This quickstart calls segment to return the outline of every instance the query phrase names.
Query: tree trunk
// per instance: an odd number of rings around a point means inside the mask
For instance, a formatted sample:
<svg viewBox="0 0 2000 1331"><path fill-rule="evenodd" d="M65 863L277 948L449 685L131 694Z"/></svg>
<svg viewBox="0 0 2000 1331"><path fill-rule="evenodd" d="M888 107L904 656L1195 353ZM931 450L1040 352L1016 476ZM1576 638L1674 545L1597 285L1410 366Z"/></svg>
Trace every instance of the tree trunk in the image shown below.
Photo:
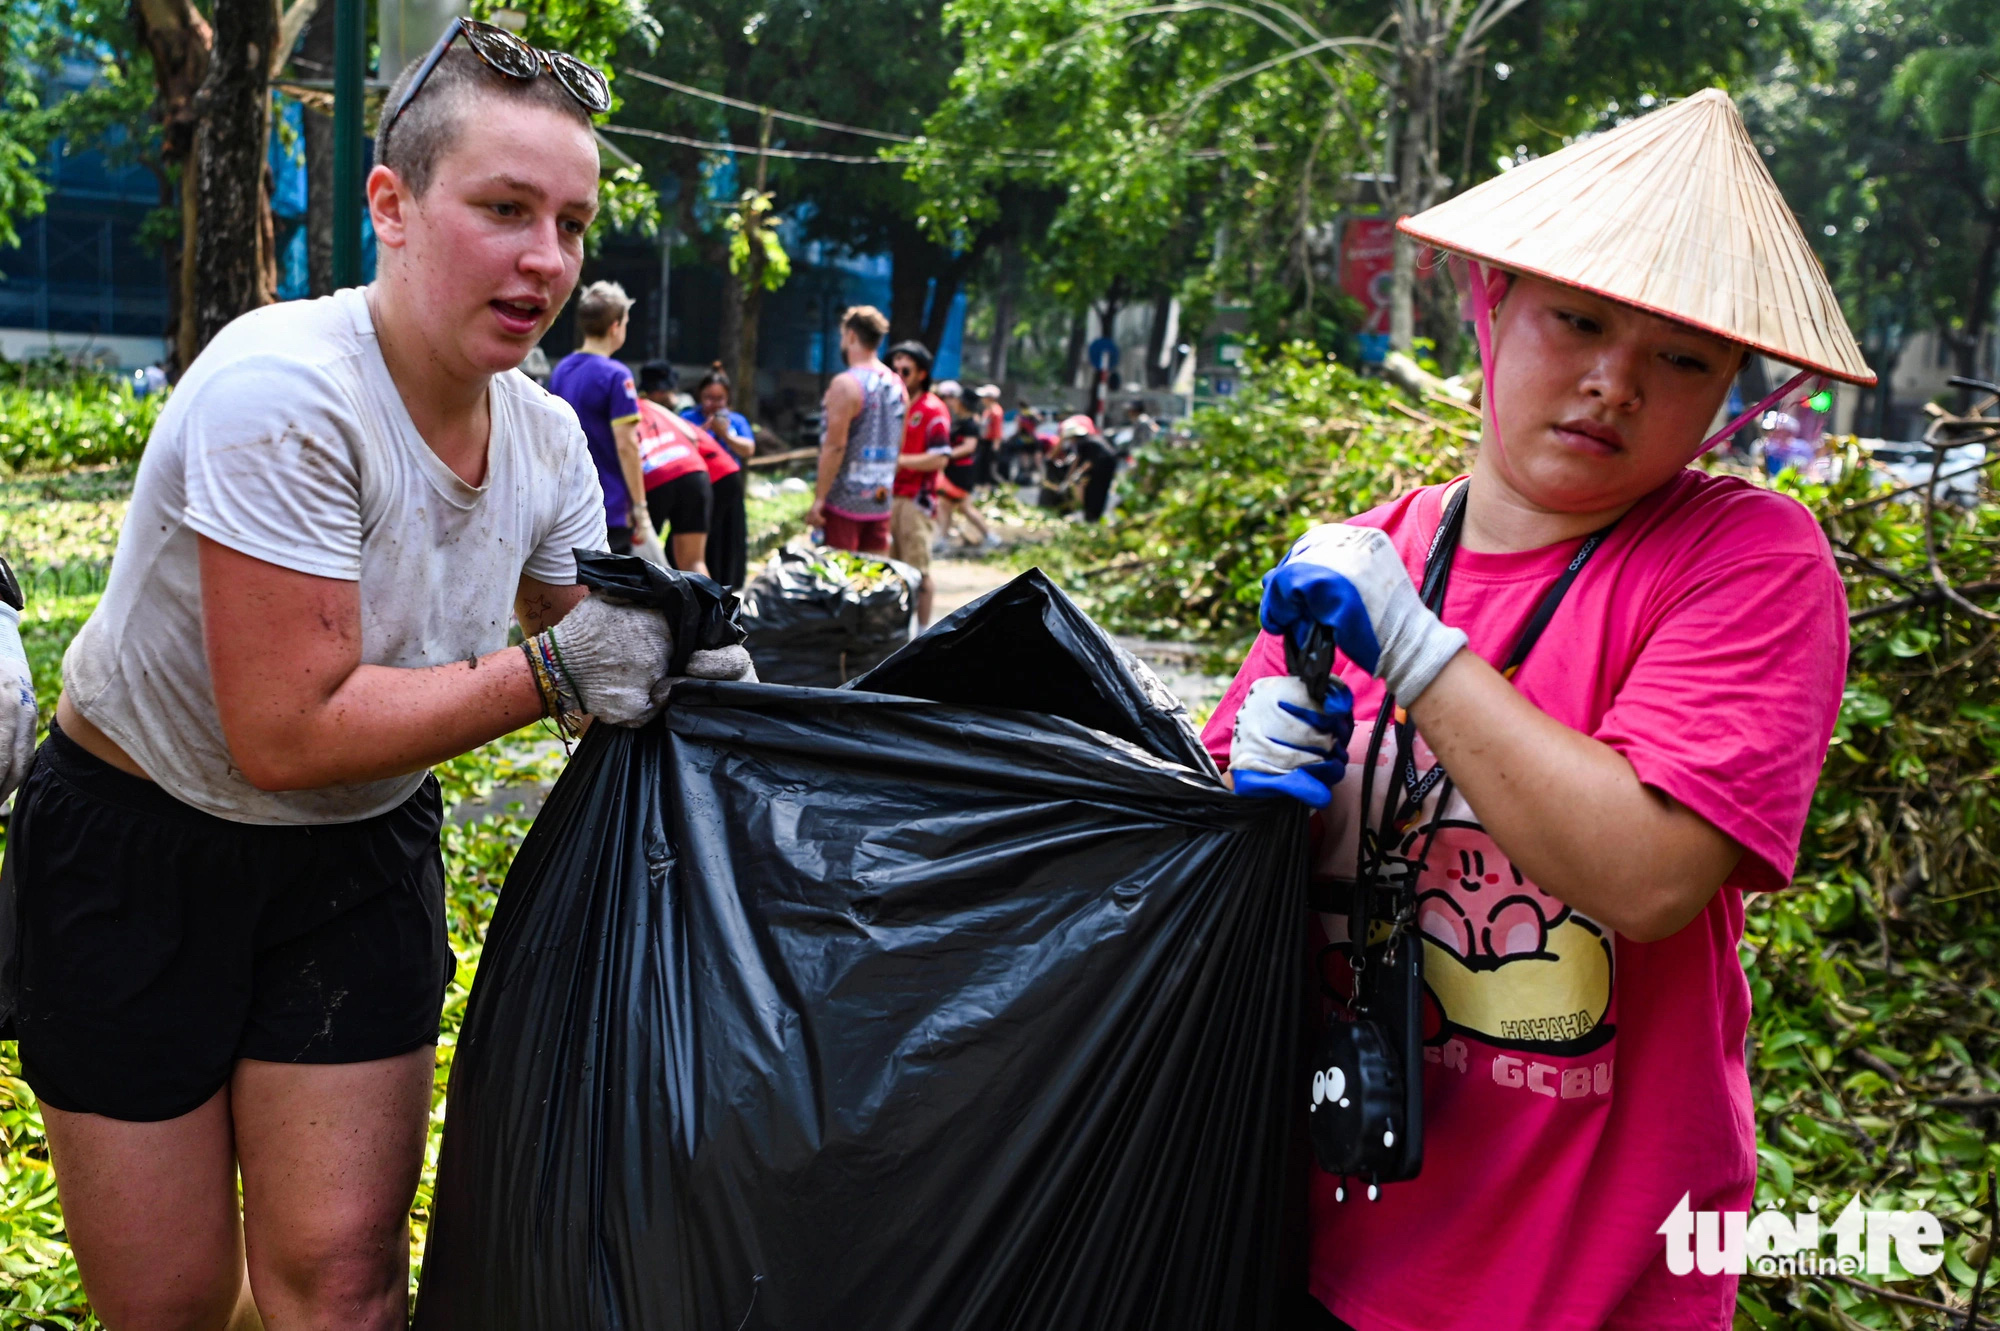
<svg viewBox="0 0 2000 1331"><path fill-rule="evenodd" d="M739 285L740 313L738 317L738 336L733 349L731 376L734 389L734 404L752 423L759 419L756 385L757 354L764 287L765 256L762 244L753 242L749 247L747 264Z"/></svg>
<svg viewBox="0 0 2000 1331"><path fill-rule="evenodd" d="M180 277L185 237L181 235L170 244L163 244L159 255L162 284L166 294L166 307L160 333L167 346L162 368L171 375L177 373L178 360L175 333L179 326L181 288ZM158 207L162 214L177 207L179 202L178 173L169 171L163 163L149 163L147 167L155 173L158 192Z"/></svg>
<svg viewBox="0 0 2000 1331"><path fill-rule="evenodd" d="M1016 294L1020 276L1019 249L1011 242L1006 242L999 256L1000 277L995 296L995 322L988 349L987 373L991 382L1004 387L1013 340Z"/></svg>
<svg viewBox="0 0 2000 1331"><path fill-rule="evenodd" d="M953 262L937 274L931 294L921 339L934 355L938 354L949 325L950 314L956 299L961 279L960 264Z"/></svg>
<svg viewBox="0 0 2000 1331"><path fill-rule="evenodd" d="M730 269L726 248L718 261L723 271L720 318L717 340L716 360L731 378L733 390L733 402L740 408L748 391L739 376L743 335L744 295L742 277Z"/></svg>
<svg viewBox="0 0 2000 1331"><path fill-rule="evenodd" d="M1422 211L1431 201L1436 181L1435 142L1439 110L1438 55L1449 33L1432 33L1428 24L1434 16L1423 6L1399 4L1397 109L1401 118L1396 160L1396 219ZM1414 347L1417 243L1398 231L1394 238L1390 317L1390 349L1410 353Z"/></svg>
<svg viewBox="0 0 2000 1331"><path fill-rule="evenodd" d="M760 419L756 382L758 346L761 321L761 306L765 294L760 280L745 283L736 371L732 376L735 405L753 424Z"/></svg>
<svg viewBox="0 0 2000 1331"><path fill-rule="evenodd" d="M154 113L162 127L161 169L179 182L182 214L179 257L173 265L175 278L169 297L169 324L163 330L168 342L168 370L175 379L192 359L195 348L187 335L198 218L193 157L197 119L196 98L207 72L213 39L212 27L189 0L132 0L129 13L137 38L151 56L155 79Z"/></svg>
<svg viewBox="0 0 2000 1331"><path fill-rule="evenodd" d="M193 296L183 314L183 346L191 339L195 355L227 324L245 312L273 300L266 156L269 133L269 64L278 33L278 10L271 0L215 0L214 41L209 66L196 101L198 120L194 149L198 228L193 234Z"/></svg>
<svg viewBox="0 0 2000 1331"><path fill-rule="evenodd" d="M314 297L328 295L333 289L332 274L333 220L333 117L308 105L303 116L305 164L308 194L305 224L309 291ZM307 23L299 61L316 80L333 77L336 5L323 3Z"/></svg>
<svg viewBox="0 0 2000 1331"><path fill-rule="evenodd" d="M892 244L891 307L888 312L890 327L887 341L891 343L921 337L925 326L925 313L934 271L932 246L925 242L913 238Z"/></svg>
<svg viewBox="0 0 2000 1331"><path fill-rule="evenodd" d="M1990 323L1996 292L1996 284L2000 284L2000 208L1991 212L1986 238L1977 263L1969 304L1966 308L1963 333L1952 340L1955 357L1955 371L1960 377L1981 378L1978 354L1983 336ZM1971 390L1960 390L1959 410L1970 410Z"/></svg>
<svg viewBox="0 0 2000 1331"><path fill-rule="evenodd" d="M1161 365L1167 350L1166 342L1167 328L1173 297L1169 290L1163 289L1154 295L1143 373L1137 382L1150 389L1164 389L1170 381L1170 365Z"/></svg>
<svg viewBox="0 0 2000 1331"><path fill-rule="evenodd" d="M1087 332L1088 304L1074 312L1063 363L1062 386L1068 388L1076 386L1079 370L1082 364Z"/></svg>
<svg viewBox="0 0 2000 1331"><path fill-rule="evenodd" d="M1899 338L1891 347L1886 339L1880 360L1872 364L1879 378L1874 388L1874 433L1877 438L1887 438L1890 420L1894 407L1893 377L1903 351L1903 339Z"/></svg>
<svg viewBox="0 0 2000 1331"><path fill-rule="evenodd" d="M1397 230L1394 240L1389 329L1391 349L1409 353L1414 347L1417 242ZM1396 195L1398 202L1397 219L1422 210L1427 192L1421 188L1418 174L1424 170L1423 149L1428 134L1420 110L1406 106L1403 113L1402 145L1398 154Z"/></svg>

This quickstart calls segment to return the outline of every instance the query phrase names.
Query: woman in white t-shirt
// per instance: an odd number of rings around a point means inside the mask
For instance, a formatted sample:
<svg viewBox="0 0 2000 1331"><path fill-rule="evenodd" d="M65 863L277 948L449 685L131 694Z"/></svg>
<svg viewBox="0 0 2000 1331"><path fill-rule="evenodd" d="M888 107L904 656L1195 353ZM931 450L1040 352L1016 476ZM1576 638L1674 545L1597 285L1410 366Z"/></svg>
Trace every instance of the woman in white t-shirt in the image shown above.
<svg viewBox="0 0 2000 1331"><path fill-rule="evenodd" d="M606 545L604 504L575 414L516 370L575 288L600 173L589 114L609 104L601 74L566 57L536 53L495 27L461 21L390 92L367 188L381 271L373 286L254 312L227 326L192 364L150 438L106 596L67 653L57 723L21 790L9 844L20 944L0 965L26 1076L42 1102L68 1234L95 1312L110 1327L404 1326L410 1206L422 1161L442 997L455 965L445 939L439 793L428 767L547 715L634 725L651 717L672 647L664 615L584 595L573 552ZM740 673L748 658L705 662L711 673ZM508 648L510 619L530 637Z"/></svg>

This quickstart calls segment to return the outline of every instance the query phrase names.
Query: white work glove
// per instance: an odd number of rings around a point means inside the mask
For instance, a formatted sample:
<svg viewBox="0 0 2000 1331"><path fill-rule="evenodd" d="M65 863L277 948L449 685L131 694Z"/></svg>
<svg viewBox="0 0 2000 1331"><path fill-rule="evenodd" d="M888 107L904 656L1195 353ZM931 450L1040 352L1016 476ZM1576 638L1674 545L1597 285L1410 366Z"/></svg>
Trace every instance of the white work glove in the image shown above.
<svg viewBox="0 0 2000 1331"><path fill-rule="evenodd" d="M1304 634L1316 623L1332 630L1337 648L1358 666L1384 681L1401 706L1412 704L1468 640L1463 631L1445 626L1424 604L1389 536L1377 528L1325 523L1300 537L1279 567L1266 575L1260 616L1264 629L1275 634Z"/></svg>
<svg viewBox="0 0 2000 1331"><path fill-rule="evenodd" d="M666 702L674 686L686 679L708 679L755 683L759 682L752 659L746 648L739 644L723 648L700 650L691 653L684 676L670 676L661 680L654 694L654 701L662 705Z"/></svg>
<svg viewBox="0 0 2000 1331"><path fill-rule="evenodd" d="M33 752L37 723L37 705L32 675L19 630L19 612L9 605L0 604L0 801L5 799L24 781Z"/></svg>
<svg viewBox="0 0 2000 1331"><path fill-rule="evenodd" d="M1273 676L1254 681L1236 716L1229 757L1233 788L1241 796L1264 798L1290 796L1314 808L1325 808L1331 801L1331 787L1341 779L1348 757L1345 746L1353 731L1352 695L1339 680L1330 680L1323 707L1315 708L1305 682L1293 676Z"/></svg>
<svg viewBox="0 0 2000 1331"><path fill-rule="evenodd" d="M544 698L558 716L586 713L610 724L638 727L654 718L661 708L653 695L668 671L673 643L666 614L660 610L611 601L593 593L573 608L559 623L529 641L531 660L538 650L554 679L555 699Z"/></svg>
<svg viewBox="0 0 2000 1331"><path fill-rule="evenodd" d="M744 646L738 644L722 648L699 650L691 653L687 666L687 677L759 683L752 659Z"/></svg>

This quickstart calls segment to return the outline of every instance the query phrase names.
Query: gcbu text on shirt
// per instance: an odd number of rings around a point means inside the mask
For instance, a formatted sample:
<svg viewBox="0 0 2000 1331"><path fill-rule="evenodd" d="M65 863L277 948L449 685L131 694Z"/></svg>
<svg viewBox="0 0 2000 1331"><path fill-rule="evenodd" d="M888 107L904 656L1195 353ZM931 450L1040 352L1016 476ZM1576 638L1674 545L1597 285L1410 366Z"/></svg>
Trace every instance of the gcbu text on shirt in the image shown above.
<svg viewBox="0 0 2000 1331"><path fill-rule="evenodd" d="M1818 1197L1809 1197L1805 1214L1788 1214L1771 1205L1755 1213L1738 1210L1692 1212L1686 1192L1656 1232L1665 1237L1668 1270L1675 1275L1757 1274L1766 1276L1836 1274L1920 1278L1933 1274L1943 1262L1943 1230L1936 1216L1925 1210L1863 1211L1858 1193L1829 1225L1822 1225ZM1836 1242L1833 1255L1825 1254L1823 1241L1830 1234ZM1893 1274L1891 1252L1906 1276Z"/></svg>
<svg viewBox="0 0 2000 1331"><path fill-rule="evenodd" d="M1579 1099L1591 1096L1607 1097L1612 1091L1614 1062L1610 1059L1598 1060L1586 1066L1563 1066L1530 1058L1497 1053L1487 1060L1488 1071L1494 1084L1553 1099ZM1453 1038L1438 1046L1425 1046L1425 1061L1461 1073L1469 1072L1471 1052L1464 1041Z"/></svg>

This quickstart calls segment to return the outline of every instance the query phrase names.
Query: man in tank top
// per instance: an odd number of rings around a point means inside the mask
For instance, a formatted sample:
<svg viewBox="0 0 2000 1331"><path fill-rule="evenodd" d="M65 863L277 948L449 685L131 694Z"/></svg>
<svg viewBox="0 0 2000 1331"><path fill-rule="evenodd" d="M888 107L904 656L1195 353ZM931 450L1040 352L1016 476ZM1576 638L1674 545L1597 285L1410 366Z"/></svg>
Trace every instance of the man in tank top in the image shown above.
<svg viewBox="0 0 2000 1331"><path fill-rule="evenodd" d="M815 499L806 516L807 526L824 530L827 545L856 552L887 553L893 486L902 439L908 395L901 381L878 359L877 350L889 327L886 317L871 305L848 308L841 320L841 351L849 368L830 383L823 402L825 425L821 446Z"/></svg>

